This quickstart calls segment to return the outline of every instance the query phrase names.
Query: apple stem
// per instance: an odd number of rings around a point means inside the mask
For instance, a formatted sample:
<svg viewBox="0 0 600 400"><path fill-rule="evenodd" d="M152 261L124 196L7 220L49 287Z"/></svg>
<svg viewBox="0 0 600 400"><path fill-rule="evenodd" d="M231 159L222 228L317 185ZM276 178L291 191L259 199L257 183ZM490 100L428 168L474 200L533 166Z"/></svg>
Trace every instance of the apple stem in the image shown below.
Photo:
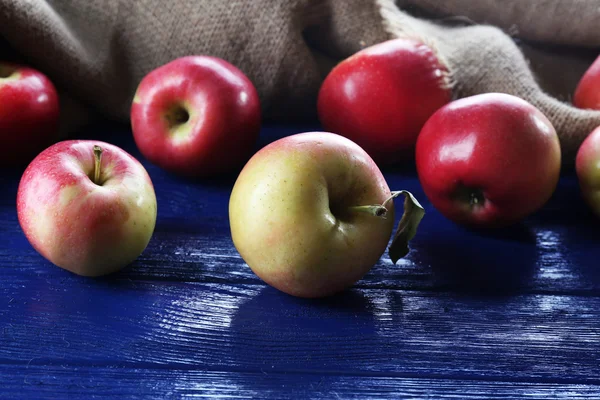
<svg viewBox="0 0 600 400"><path fill-rule="evenodd" d="M101 147L97 145L94 145L93 149L95 162L94 167L94 173L93 182L97 185L99 185L100 178L101 172L101 161L102 153L103 151Z"/></svg>
<svg viewBox="0 0 600 400"><path fill-rule="evenodd" d="M349 210L353 211L366 213L373 216L385 218L388 212L387 208L382 205L366 205L364 206L354 206L349 208Z"/></svg>
<svg viewBox="0 0 600 400"><path fill-rule="evenodd" d="M386 218L388 211L386 204L393 199L398 196L403 192L401 191L394 191L381 205L372 205L358 206L350 207L349 210L354 211L363 212L376 217Z"/></svg>

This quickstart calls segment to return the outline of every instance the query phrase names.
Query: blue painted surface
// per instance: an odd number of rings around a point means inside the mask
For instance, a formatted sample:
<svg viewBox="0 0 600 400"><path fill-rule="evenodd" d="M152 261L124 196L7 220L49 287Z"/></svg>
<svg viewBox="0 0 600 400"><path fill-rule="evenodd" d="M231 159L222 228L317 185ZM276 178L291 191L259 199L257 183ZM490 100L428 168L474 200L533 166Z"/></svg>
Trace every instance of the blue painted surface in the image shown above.
<svg viewBox="0 0 600 400"><path fill-rule="evenodd" d="M158 200L158 220L155 234L145 253L132 265L111 277L92 279L79 277L51 265L33 250L21 232L14 207L19 172L5 172L0 178L0 391L0 398L180 398L202 396L213 398L480 398L600 398L600 221L583 205L573 173L566 171L551 202L516 228L490 233L468 231L442 218L425 199L413 169L409 165L383 171L391 188L411 190L427 209L410 254L394 266L385 254L372 271L351 290L329 299L307 300L293 298L264 285L241 260L229 237L227 210L229 194L235 175L212 181L194 182L175 177L145 162L137 151L126 127L98 125L79 136L106 140L122 147L144 162L154 182ZM258 148L279 137L311 129L307 127L273 127L264 128Z"/></svg>

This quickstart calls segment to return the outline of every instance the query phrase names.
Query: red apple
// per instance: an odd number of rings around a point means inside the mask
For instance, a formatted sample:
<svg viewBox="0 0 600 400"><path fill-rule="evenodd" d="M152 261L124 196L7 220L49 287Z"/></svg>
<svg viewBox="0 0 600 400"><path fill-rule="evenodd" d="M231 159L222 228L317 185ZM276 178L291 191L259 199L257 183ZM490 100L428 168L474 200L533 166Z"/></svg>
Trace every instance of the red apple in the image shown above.
<svg viewBox="0 0 600 400"><path fill-rule="evenodd" d="M147 246L154 230L157 210L156 199L151 179L142 165L133 157L120 148L105 142L70 140L56 143L39 154L27 167L20 181L17 198L18 219L25 235L33 247L49 261L62 268L83 276L98 276L117 271L135 260Z"/></svg>
<svg viewBox="0 0 600 400"><path fill-rule="evenodd" d="M318 114L321 122L326 130L345 136L360 145L379 164L393 164L405 158L412 158L418 134L423 125L434 112L451 100L451 92L447 80L447 69L429 46L419 41L411 39L395 39L380 43L360 51L340 63L328 74L321 87L318 97Z"/></svg>
<svg viewBox="0 0 600 400"><path fill-rule="evenodd" d="M583 141L577 153L576 160L576 171L578 178L581 192L584 199L594 213L600 217L600 127L598 127Z"/></svg>
<svg viewBox="0 0 600 400"><path fill-rule="evenodd" d="M593 109L600 110L600 55L584 74L579 82L574 94L573 102L576 107L584 109Z"/></svg>
<svg viewBox="0 0 600 400"><path fill-rule="evenodd" d="M251 81L236 67L222 59L206 56L186 56L170 62L152 71L143 78L138 87L131 109L131 121L134 138L141 153L151 162L173 173L194 177L207 176L229 172L242 165L252 153L259 134L261 118L260 104L257 92Z"/></svg>
<svg viewBox="0 0 600 400"><path fill-rule="evenodd" d="M0 62L0 147L2 151L2 157L0 157L0 166L25 166L40 152L58 139L59 111L59 99L54 85L44 74L28 66L11 63Z"/></svg>
<svg viewBox="0 0 600 400"><path fill-rule="evenodd" d="M558 182L561 165L561 153L558 137L552 125L542 112L524 100L507 94L487 93L457 100L440 109L428 120L419 136L416 148L416 160L418 176L425 193L435 208L448 218L458 223L483 227L504 226L517 222L544 205L554 192Z"/></svg>

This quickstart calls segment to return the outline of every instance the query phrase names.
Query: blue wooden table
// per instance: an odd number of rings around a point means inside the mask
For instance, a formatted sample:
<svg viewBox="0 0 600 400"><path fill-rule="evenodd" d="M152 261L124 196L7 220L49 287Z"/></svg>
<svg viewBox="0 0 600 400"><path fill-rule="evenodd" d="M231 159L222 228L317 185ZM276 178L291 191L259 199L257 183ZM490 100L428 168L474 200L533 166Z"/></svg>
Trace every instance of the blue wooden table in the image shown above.
<svg viewBox="0 0 600 400"><path fill-rule="evenodd" d="M101 139L121 146L143 162L154 181L158 202L158 218L155 233L146 251L133 265L110 277L95 279L79 277L51 265L32 249L18 226L14 201L20 173L4 173L0 178L0 399L68 399L119 398L174 399L191 397L285 399L320 398L396 399L401 398L502 399L581 398L600 399L600 223L582 202L574 174L566 170L550 203L519 226L490 234L468 231L447 221L428 203L410 166L384 170L391 188L411 190L427 210L408 257L393 266L387 255L352 289L328 299L312 300L293 298L263 284L244 263L232 245L228 224L228 199L235 175L212 181L193 182L172 176L146 162L136 150L128 127L107 125L84 130L77 137ZM280 137L311 128L270 126L263 129L258 147Z"/></svg>

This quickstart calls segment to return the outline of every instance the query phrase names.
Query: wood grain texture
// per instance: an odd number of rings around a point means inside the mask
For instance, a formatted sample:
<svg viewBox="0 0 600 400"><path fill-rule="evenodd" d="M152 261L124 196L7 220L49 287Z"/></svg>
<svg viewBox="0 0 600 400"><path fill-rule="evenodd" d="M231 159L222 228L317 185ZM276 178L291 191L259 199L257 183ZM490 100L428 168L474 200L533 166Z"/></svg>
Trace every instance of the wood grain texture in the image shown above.
<svg viewBox="0 0 600 400"><path fill-rule="evenodd" d="M297 299L271 288L258 285L205 284L201 283L93 280L74 278L65 274L64 279L28 278L5 283L0 302L1 335L0 363L24 365L58 365L64 363L79 365L142 365L151 364L227 369L289 371L304 370L319 373L344 373L413 374L460 379L511 379L519 381L599 384L600 346L600 298L552 295L480 296L451 293L410 292L373 289L357 289L335 297L318 301Z"/></svg>
<svg viewBox="0 0 600 400"><path fill-rule="evenodd" d="M504 400L527 399L532 400L551 399L592 399L600 396L600 387L595 385L480 381L445 379L423 379L411 377L391 377L368 375L341 375L313 374L305 372L249 372L241 371L231 372L204 370L133 368L127 367L96 367L62 365L49 367L33 366L20 366L0 371L0 378L5 383L2 394L12 399L29 399L28 392L35 391L37 400L62 398L86 400L100 398L154 399L159 400L190 398L239 399L262 399L267 398L295 400L302 397L336 399L435 399Z"/></svg>
<svg viewBox="0 0 600 400"><path fill-rule="evenodd" d="M328 299L306 300L293 298L264 285L250 270L233 247L228 226L227 206L234 175L213 181L194 182L174 177L147 163L137 152L127 129L107 128L105 140L118 144L144 162L154 182L158 200L157 231L145 252L131 266L112 276L98 279L81 278L51 265L33 250L19 228L14 206L19 172L0 174L0 347L0 397L19 398L90 398L103 395L150 398L212 397L249 398L458 398L470 399L555 398L599 398L600 372L600 251L600 224L581 201L575 176L566 172L552 200L518 227L493 233L468 231L445 220L425 199L414 170L406 166L384 171L391 189L410 189L425 207L427 212L408 256L393 266L386 254L353 289ZM307 128L265 128L259 145ZM88 131L89 137L99 137L99 131Z"/></svg>
<svg viewBox="0 0 600 400"><path fill-rule="evenodd" d="M385 171L390 187L411 190L427 210L417 235L410 245L411 253L394 266L386 253L364 279L357 283L357 287L421 290L451 290L554 293L600 295L600 272L596 260L600 258L600 225L581 200L575 176L570 175L563 178L554 197L544 208L517 227L492 233L469 231L446 220L427 201L414 174L406 171ZM261 283L235 251L229 231L227 207L232 178L212 183L189 182L174 178L151 165L147 165L157 190L159 216L154 236L146 250L133 265L116 275L124 279L171 280L206 282L232 282L254 284ZM36 274L53 276L58 272L31 248L19 227L14 206L0 206L0 267L5 275Z"/></svg>

